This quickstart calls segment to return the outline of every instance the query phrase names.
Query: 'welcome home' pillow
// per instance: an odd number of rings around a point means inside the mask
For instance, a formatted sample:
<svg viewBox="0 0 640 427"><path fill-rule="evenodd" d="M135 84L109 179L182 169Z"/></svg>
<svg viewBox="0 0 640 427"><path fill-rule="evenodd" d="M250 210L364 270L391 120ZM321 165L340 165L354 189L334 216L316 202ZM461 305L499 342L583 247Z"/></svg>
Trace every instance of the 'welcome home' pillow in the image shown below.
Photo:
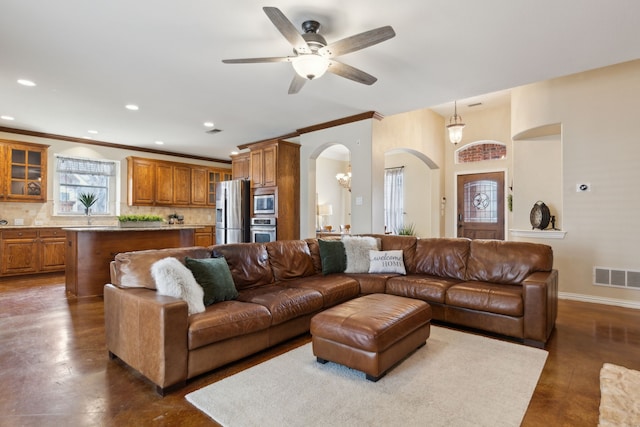
<svg viewBox="0 0 640 427"><path fill-rule="evenodd" d="M406 270L403 259L403 250L376 251L372 250L369 253L369 260L370 262L369 273L394 273L406 275Z"/></svg>

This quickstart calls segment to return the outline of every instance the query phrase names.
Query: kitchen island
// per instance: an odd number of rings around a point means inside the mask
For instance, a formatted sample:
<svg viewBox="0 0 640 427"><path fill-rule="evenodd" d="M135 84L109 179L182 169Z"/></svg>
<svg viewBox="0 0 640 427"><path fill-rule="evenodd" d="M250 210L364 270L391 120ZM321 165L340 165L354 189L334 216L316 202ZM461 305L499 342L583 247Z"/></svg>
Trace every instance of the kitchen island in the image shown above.
<svg viewBox="0 0 640 427"><path fill-rule="evenodd" d="M104 285L110 282L110 263L117 253L140 250L195 246L195 230L202 226L171 225L150 228L143 227L137 228L103 227L82 227L64 228L66 235L65 273L66 283L66 291L68 295L80 297L102 295Z"/></svg>

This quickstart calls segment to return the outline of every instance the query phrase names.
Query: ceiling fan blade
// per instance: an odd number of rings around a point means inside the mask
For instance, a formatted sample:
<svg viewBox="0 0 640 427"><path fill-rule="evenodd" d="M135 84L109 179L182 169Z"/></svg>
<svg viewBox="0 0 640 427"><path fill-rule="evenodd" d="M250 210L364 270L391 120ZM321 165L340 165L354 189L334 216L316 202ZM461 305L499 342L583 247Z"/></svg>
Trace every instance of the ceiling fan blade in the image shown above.
<svg viewBox="0 0 640 427"><path fill-rule="evenodd" d="M261 58L251 58L231 59L227 59L221 61L224 63L232 64L251 63L257 63L280 62L290 62L292 57L265 57Z"/></svg>
<svg viewBox="0 0 640 427"><path fill-rule="evenodd" d="M319 53L324 56L333 57L339 56L369 47L394 37L395 36L395 32L391 26L386 26L371 30L348 37L337 41L319 49Z"/></svg>
<svg viewBox="0 0 640 427"><path fill-rule="evenodd" d="M289 87L288 94L294 94L298 93L305 84L307 81L307 79L298 75L297 73L294 73L294 78L293 78Z"/></svg>
<svg viewBox="0 0 640 427"><path fill-rule="evenodd" d="M307 43L300 33L287 17L277 8L273 7L262 7L265 13L275 26L289 42L298 53L310 53L311 51Z"/></svg>
<svg viewBox="0 0 640 427"><path fill-rule="evenodd" d="M377 78L363 71L356 68L340 62L334 60L330 60L330 65L327 71L337 75L357 82L362 84L371 85L377 81Z"/></svg>

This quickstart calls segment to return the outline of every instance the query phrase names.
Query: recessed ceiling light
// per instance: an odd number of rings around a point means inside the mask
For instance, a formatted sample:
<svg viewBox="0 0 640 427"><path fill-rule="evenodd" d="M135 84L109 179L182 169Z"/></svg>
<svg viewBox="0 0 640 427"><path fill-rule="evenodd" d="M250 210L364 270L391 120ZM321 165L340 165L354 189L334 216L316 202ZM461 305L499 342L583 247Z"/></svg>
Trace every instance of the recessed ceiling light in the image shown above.
<svg viewBox="0 0 640 427"><path fill-rule="evenodd" d="M124 107L130 110L135 111L139 110L139 106L138 106L134 104L128 104Z"/></svg>
<svg viewBox="0 0 640 427"><path fill-rule="evenodd" d="M37 85L33 82L33 81L25 79L18 79L17 82L22 85L32 87Z"/></svg>
<svg viewBox="0 0 640 427"><path fill-rule="evenodd" d="M155 144L159 145L163 145L165 143L162 141L157 140L156 142L155 140Z"/></svg>
<svg viewBox="0 0 640 427"><path fill-rule="evenodd" d="M212 128L215 127L215 124L212 122L207 121L209 122L205 122L202 124L206 127Z"/></svg>
<svg viewBox="0 0 640 427"><path fill-rule="evenodd" d="M233 151L229 154L234 155L236 155L240 153L237 151Z"/></svg>
<svg viewBox="0 0 640 427"><path fill-rule="evenodd" d="M0 119L7 120L7 121L11 121L15 120L15 118L11 116L6 115L2 115L1 117L0 115Z"/></svg>
<svg viewBox="0 0 640 427"><path fill-rule="evenodd" d="M98 131L96 130L88 130L88 133L93 134L98 134Z"/></svg>

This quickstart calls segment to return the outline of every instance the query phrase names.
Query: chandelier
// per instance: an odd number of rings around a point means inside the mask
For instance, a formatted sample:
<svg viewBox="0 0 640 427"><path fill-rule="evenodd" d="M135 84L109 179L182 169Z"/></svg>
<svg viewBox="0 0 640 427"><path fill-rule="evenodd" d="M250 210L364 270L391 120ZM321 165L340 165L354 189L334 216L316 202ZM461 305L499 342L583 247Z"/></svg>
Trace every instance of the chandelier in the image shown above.
<svg viewBox="0 0 640 427"><path fill-rule="evenodd" d="M347 173L339 173L335 176L339 184L346 189L350 190L351 192L351 179L352 175L351 170L351 165L349 165Z"/></svg>
<svg viewBox="0 0 640 427"><path fill-rule="evenodd" d="M462 121L462 117L457 114L457 103L458 102L454 101L454 116L451 117L447 126L446 126L449 132L449 136L450 142L455 145L462 141L462 129L466 126Z"/></svg>

